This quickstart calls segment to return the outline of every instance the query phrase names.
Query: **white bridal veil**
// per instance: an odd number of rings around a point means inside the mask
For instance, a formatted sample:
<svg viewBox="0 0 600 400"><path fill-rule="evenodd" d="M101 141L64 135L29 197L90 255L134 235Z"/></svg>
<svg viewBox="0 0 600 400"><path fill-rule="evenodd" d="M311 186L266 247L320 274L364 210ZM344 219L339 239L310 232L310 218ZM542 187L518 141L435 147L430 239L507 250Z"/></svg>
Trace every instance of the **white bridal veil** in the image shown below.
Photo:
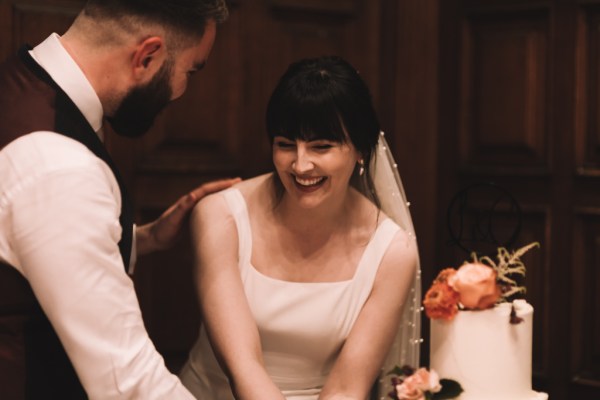
<svg viewBox="0 0 600 400"><path fill-rule="evenodd" d="M391 389L390 376L385 375L395 366L409 365L415 368L419 367L419 352L421 341L421 274L419 261L417 261L417 269L405 303L400 325L396 337L385 362L379 381L379 399L386 399ZM383 131L381 131L375 155L371 161L370 172L376 194L380 202L382 211L393 220L415 240L416 238L409 209L410 204L407 200L394 158L385 139Z"/></svg>

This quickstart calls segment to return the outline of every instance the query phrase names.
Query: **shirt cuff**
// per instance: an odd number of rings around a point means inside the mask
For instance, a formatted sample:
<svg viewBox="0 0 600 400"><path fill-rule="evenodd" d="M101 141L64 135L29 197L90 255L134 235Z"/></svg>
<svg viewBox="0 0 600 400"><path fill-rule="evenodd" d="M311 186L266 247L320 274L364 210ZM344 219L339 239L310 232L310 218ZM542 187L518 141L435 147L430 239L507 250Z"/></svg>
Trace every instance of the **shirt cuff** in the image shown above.
<svg viewBox="0 0 600 400"><path fill-rule="evenodd" d="M127 273L130 275L134 275L135 265L137 261L136 230L136 224L133 224L132 243L131 249L130 260L129 264L127 267Z"/></svg>

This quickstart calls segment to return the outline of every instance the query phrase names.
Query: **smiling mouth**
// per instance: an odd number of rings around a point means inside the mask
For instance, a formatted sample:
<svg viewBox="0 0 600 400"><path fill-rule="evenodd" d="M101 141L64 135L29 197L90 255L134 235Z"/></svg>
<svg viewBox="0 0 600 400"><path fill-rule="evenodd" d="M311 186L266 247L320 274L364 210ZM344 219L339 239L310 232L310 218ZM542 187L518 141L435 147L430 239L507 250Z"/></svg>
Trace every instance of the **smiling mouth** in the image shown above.
<svg viewBox="0 0 600 400"><path fill-rule="evenodd" d="M312 187L317 186L323 182L324 182L326 178L325 177L307 178L301 178L297 176L294 176L295 183L303 187Z"/></svg>

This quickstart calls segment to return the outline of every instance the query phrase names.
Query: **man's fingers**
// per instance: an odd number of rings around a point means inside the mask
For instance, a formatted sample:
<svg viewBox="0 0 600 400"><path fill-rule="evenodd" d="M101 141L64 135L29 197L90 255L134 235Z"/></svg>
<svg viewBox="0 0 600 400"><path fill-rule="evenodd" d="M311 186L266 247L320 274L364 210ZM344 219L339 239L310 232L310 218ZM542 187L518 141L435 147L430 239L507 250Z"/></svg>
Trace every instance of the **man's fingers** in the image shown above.
<svg viewBox="0 0 600 400"><path fill-rule="evenodd" d="M208 194L220 191L229 187L236 183L242 180L239 178L233 178L231 179L225 179L206 183L195 189L190 193L192 202L196 202Z"/></svg>
<svg viewBox="0 0 600 400"><path fill-rule="evenodd" d="M190 209L200 200L207 195L227 188L242 180L239 178L232 178L230 179L226 179L209 182L203 184L182 197L171 209L175 208L185 213Z"/></svg>

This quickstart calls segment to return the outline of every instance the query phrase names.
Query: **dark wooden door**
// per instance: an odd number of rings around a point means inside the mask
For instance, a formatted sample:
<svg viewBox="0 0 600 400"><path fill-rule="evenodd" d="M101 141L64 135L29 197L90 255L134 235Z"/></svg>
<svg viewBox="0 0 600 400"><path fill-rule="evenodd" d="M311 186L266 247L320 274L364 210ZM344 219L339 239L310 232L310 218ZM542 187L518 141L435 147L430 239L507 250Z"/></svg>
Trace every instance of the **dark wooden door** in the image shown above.
<svg viewBox="0 0 600 400"><path fill-rule="evenodd" d="M599 155L600 67L600 1L493 1L445 0L440 2L440 183L439 222L443 221L453 196L463 188L492 183L514 197L521 209L521 227L515 225L514 212L506 203L496 208L491 230L463 235L462 241L491 239L490 231L505 242L517 230L516 246L535 241L540 241L541 249L530 252L524 259L528 267L527 298L535 307L534 328L534 387L549 393L551 399L600 399L600 224L600 160ZM439 236L439 266L452 265L469 255L452 243L453 236L443 229ZM490 197L473 191L466 218L471 220L489 211Z"/></svg>

